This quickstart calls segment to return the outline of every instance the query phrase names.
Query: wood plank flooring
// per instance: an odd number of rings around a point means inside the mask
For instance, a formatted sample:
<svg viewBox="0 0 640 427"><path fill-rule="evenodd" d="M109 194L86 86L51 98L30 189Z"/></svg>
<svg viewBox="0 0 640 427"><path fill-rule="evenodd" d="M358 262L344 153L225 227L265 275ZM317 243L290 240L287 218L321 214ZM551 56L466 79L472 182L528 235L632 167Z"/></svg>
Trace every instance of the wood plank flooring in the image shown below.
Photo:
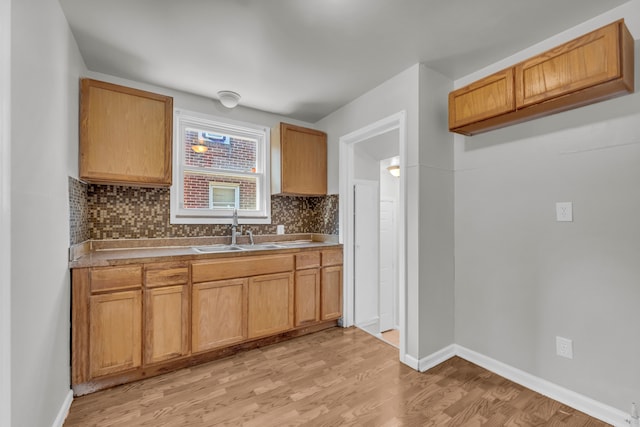
<svg viewBox="0 0 640 427"><path fill-rule="evenodd" d="M394 346L399 348L399 330L395 329L391 329L393 330L386 331L381 333L382 339L388 343Z"/></svg>
<svg viewBox="0 0 640 427"><path fill-rule="evenodd" d="M462 359L455 357L424 373L417 372L399 363L397 349L358 329L334 328L216 361L77 398L73 402L65 426L128 426L242 426L246 427L291 426L364 426L381 427L404 426L534 426L591 427L608 425L573 409L511 382Z"/></svg>

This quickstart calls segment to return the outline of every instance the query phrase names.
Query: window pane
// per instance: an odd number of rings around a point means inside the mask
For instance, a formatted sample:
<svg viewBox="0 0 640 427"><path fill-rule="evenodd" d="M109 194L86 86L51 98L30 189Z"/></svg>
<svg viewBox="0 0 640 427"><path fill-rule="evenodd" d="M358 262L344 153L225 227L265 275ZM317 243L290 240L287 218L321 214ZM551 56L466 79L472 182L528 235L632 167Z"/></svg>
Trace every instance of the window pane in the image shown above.
<svg viewBox="0 0 640 427"><path fill-rule="evenodd" d="M210 208L223 208L230 209L237 208L236 201L236 194L239 193L239 188L236 186L228 187L230 186L222 186L210 185Z"/></svg>
<svg viewBox="0 0 640 427"><path fill-rule="evenodd" d="M201 129L187 128L184 133L183 138L183 147L185 158L185 165L190 166L216 169L240 172L256 172L257 164L257 141L255 140L238 138L228 135L215 134ZM196 152L193 147L206 147L206 151L202 152Z"/></svg>
<svg viewBox="0 0 640 427"><path fill-rule="evenodd" d="M239 187L239 209L244 210L258 210L257 197L257 191L258 185L256 177L240 177L218 174L200 174L185 172L183 176L184 178L184 199L183 201L185 209L210 209L210 197L211 185L217 183L234 184ZM229 187L233 192L232 201L235 196L235 188ZM217 187L216 192L221 188Z"/></svg>

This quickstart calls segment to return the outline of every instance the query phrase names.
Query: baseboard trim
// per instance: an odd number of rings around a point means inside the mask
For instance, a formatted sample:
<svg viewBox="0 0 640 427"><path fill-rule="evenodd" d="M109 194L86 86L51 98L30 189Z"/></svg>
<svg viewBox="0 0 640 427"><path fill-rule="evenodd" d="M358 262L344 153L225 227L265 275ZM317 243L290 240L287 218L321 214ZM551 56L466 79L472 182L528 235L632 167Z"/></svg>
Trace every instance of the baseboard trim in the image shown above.
<svg viewBox="0 0 640 427"><path fill-rule="evenodd" d="M418 362L417 368L420 372L424 372L434 367L456 355L456 346L452 344L430 355L420 359Z"/></svg>
<svg viewBox="0 0 640 427"><path fill-rule="evenodd" d="M618 427L628 427L629 414L617 409L538 377L521 370L459 345L453 345L455 355L519 384L600 420Z"/></svg>
<svg viewBox="0 0 640 427"><path fill-rule="evenodd" d="M59 411L57 416L52 425L52 427L63 427L64 422L69 412L73 399L73 393L70 389Z"/></svg>

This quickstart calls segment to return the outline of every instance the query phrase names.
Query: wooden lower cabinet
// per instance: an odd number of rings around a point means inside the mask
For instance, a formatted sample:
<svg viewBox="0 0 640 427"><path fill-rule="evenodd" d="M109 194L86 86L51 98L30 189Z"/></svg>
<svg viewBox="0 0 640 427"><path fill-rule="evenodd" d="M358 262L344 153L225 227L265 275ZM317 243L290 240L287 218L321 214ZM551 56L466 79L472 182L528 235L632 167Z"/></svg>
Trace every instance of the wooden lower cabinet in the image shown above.
<svg viewBox="0 0 640 427"><path fill-rule="evenodd" d="M168 262L158 262L102 267L77 268L72 270L72 387L76 396L236 353L240 351L334 326L342 313L342 249L329 249L313 251Z"/></svg>
<svg viewBox="0 0 640 427"><path fill-rule="evenodd" d="M91 377L97 377L141 366L142 352L142 318L142 290L108 293L89 296L89 315L90 319L89 342L89 364Z"/></svg>
<svg viewBox="0 0 640 427"><path fill-rule="evenodd" d="M321 304L321 320L339 319L342 315L342 285L343 269L342 265L334 265L336 266L323 267L321 273L321 293L322 297Z"/></svg>
<svg viewBox="0 0 640 427"><path fill-rule="evenodd" d="M187 355L189 351L189 297L187 284L149 289L145 290L144 325L144 363L155 363Z"/></svg>
<svg viewBox="0 0 640 427"><path fill-rule="evenodd" d="M268 275L251 277L249 281L248 296L248 338L254 338L282 332L293 328L294 320L294 290L293 273L279 273Z"/></svg>
<svg viewBox="0 0 640 427"><path fill-rule="evenodd" d="M248 279L233 279L219 281L194 284L192 294L192 353L200 352L244 341L247 337L247 293Z"/></svg>
<svg viewBox="0 0 640 427"><path fill-rule="evenodd" d="M320 321L320 268L311 268L313 269L300 270L295 272L295 327L310 323Z"/></svg>

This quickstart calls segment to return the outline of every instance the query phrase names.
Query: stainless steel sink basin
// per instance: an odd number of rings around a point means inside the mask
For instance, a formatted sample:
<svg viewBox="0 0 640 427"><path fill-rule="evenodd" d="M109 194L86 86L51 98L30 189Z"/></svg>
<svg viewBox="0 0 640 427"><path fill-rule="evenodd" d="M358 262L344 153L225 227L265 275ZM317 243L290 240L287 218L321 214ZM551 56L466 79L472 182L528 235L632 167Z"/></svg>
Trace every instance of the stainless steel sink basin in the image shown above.
<svg viewBox="0 0 640 427"><path fill-rule="evenodd" d="M286 247L279 244L266 243L262 244L261 243L257 243L253 245L241 245L242 249L253 250L274 249L282 249Z"/></svg>
<svg viewBox="0 0 640 427"><path fill-rule="evenodd" d="M207 246L191 247L196 251L200 253L214 253L221 252L238 251L242 251L246 249L237 245L211 245Z"/></svg>
<svg viewBox="0 0 640 427"><path fill-rule="evenodd" d="M296 240L292 241L282 241L277 244L283 246L281 247L299 246L304 245L308 245L312 243L317 243L310 240Z"/></svg>

